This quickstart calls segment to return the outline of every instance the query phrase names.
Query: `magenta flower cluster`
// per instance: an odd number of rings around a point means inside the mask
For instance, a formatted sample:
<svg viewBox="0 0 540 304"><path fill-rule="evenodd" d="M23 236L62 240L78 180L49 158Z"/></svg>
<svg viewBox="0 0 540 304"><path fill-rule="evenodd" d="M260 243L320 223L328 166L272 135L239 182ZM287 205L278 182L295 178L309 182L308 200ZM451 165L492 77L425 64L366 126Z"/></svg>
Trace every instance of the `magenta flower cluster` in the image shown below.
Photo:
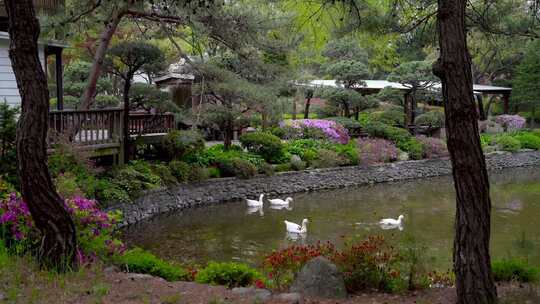
<svg viewBox="0 0 540 304"><path fill-rule="evenodd" d="M32 219L31 219L29 210L25 202L22 201L15 193L11 193L8 198L0 203L0 226L3 226L12 236L15 240L20 241L26 238L30 231L34 229L34 225Z"/></svg>
<svg viewBox="0 0 540 304"><path fill-rule="evenodd" d="M381 163L394 161L398 159L399 151L393 142L384 139L376 138L369 138L365 139L358 140L358 148L360 151L360 163L364 165L369 165L377 163Z"/></svg>
<svg viewBox="0 0 540 304"><path fill-rule="evenodd" d="M495 122L499 124L506 130L517 130L521 129L525 127L526 119L518 115L509 115L506 114L495 117Z"/></svg>
<svg viewBox="0 0 540 304"><path fill-rule="evenodd" d="M104 248L100 254L111 254L120 253L125 250L125 245L120 241L113 238L114 227L121 217L119 213L107 212L101 211L96 201L79 197L64 200L64 207L72 217L76 226L78 239L81 246L77 251L77 258L82 265L91 260L95 260L96 253L84 249L96 247L91 243L96 242L101 243L101 247ZM32 219L26 203L16 194L12 193L7 200L1 201L0 216L0 226L11 233L13 239L17 241L38 241L30 239L39 235Z"/></svg>
<svg viewBox="0 0 540 304"><path fill-rule="evenodd" d="M420 135L415 137L423 146L423 153L426 158L439 158L448 156L449 154L446 144L444 141L438 138L431 137L427 137L423 135Z"/></svg>
<svg viewBox="0 0 540 304"><path fill-rule="evenodd" d="M329 120L315 119L305 119L301 120L294 120L290 127L301 130L307 128L317 129L323 132L328 139L335 142L343 144L347 144L350 139L347 129L340 124L334 121Z"/></svg>

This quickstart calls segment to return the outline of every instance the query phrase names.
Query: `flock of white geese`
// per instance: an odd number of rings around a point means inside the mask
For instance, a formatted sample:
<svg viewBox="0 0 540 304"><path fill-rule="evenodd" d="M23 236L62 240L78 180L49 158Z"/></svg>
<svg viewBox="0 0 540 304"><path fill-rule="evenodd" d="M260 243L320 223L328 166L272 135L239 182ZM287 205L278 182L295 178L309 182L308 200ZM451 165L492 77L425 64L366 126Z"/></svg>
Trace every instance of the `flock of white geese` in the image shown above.
<svg viewBox="0 0 540 304"><path fill-rule="evenodd" d="M301 225L285 220L284 221L287 233L292 234L306 235L308 230L307 225L310 221L307 219L303 219ZM378 223L381 228L386 230L389 229L396 229L403 230L403 225L404 215L399 215L398 219L389 218L381 219ZM246 199L248 209L248 213L253 213L258 212L262 215L264 215L263 207L264 205L264 194L260 194L259 199L260 200ZM270 203L270 208L275 209L286 209L290 210L290 203L294 201L291 197L287 197L285 200L277 198L273 199L267 199Z"/></svg>

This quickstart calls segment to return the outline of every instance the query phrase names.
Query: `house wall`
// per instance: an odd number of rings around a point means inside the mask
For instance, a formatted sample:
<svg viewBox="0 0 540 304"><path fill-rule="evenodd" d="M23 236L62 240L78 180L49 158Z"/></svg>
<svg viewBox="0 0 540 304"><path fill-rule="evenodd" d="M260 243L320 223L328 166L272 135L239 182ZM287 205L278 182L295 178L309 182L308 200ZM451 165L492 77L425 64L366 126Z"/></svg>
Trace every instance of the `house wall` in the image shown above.
<svg viewBox="0 0 540 304"><path fill-rule="evenodd" d="M14 106L20 106L21 100L15 77L9 57L9 40L1 39L0 42L0 102L7 101L7 104ZM43 46L40 46L39 55L43 66L45 60L44 55L44 51Z"/></svg>

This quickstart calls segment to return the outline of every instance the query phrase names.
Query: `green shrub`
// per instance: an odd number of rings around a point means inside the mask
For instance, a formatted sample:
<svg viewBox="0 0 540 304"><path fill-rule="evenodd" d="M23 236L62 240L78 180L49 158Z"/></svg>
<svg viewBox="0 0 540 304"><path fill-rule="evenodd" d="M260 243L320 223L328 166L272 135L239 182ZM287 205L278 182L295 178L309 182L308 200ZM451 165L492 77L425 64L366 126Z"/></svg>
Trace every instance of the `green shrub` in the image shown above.
<svg viewBox="0 0 540 304"><path fill-rule="evenodd" d="M318 158L318 149L323 148L330 148L332 145L325 141L318 140L312 139L299 139L297 140L293 140L289 142L286 146L286 150L289 154L298 156L304 161L308 164L311 164L314 160Z"/></svg>
<svg viewBox="0 0 540 304"><path fill-rule="evenodd" d="M291 163L293 162L293 158L291 157L290 163L280 164L276 165L275 170L277 172L286 172L294 170L292 168L292 167ZM300 162L302 162L305 168L305 164L300 158Z"/></svg>
<svg viewBox="0 0 540 304"><path fill-rule="evenodd" d="M180 182L185 182L189 180L190 170L191 168L189 164L185 162L176 160L170 162L169 165L170 170L172 175Z"/></svg>
<svg viewBox="0 0 540 304"><path fill-rule="evenodd" d="M188 177L188 181L193 182L199 182L204 181L210 178L210 173L208 169L197 164L191 164Z"/></svg>
<svg viewBox="0 0 540 304"><path fill-rule="evenodd" d="M514 152L519 150L520 148L521 150L521 144L519 140L509 135L502 135L495 138L496 145L497 144L500 148L501 150L506 151Z"/></svg>
<svg viewBox="0 0 540 304"><path fill-rule="evenodd" d="M164 184L160 177L152 172L150 164L144 161L134 161L129 164L120 167L113 171L111 181L121 189L127 192L132 198L138 196L142 190L155 189L164 186Z"/></svg>
<svg viewBox="0 0 540 304"><path fill-rule="evenodd" d="M271 164L265 163L258 168L259 172L259 173L263 174L267 176L273 176L275 173L274 167Z"/></svg>
<svg viewBox="0 0 540 304"><path fill-rule="evenodd" d="M441 128L444 127L445 121L445 117L443 112L437 111L430 111L432 112L427 112L416 117L415 120L415 124L418 125L429 125L433 127Z"/></svg>
<svg viewBox="0 0 540 304"><path fill-rule="evenodd" d="M62 197L67 198L72 198L76 196L83 196L82 192L78 185L76 178L72 173L68 172L61 174L55 179L55 185L58 192Z"/></svg>
<svg viewBox="0 0 540 304"><path fill-rule="evenodd" d="M265 161L261 156L248 152L246 152L240 147L236 145L231 146L228 150L225 150L223 145L219 144L211 147L202 152L199 159L205 161L195 162L203 166L215 165L219 166L220 163L236 158L238 158L246 160L258 167L262 165Z"/></svg>
<svg viewBox="0 0 540 304"><path fill-rule="evenodd" d="M244 264L236 263L222 263L210 262L207 267L204 268L198 272L195 278L196 282L204 284L223 285L228 286L229 288L245 286L249 286L258 280L262 280L263 276L256 270Z"/></svg>
<svg viewBox="0 0 540 304"><path fill-rule="evenodd" d="M244 148L253 153L257 154L261 156L267 161L271 163L278 163L282 161L283 157L283 144L279 137L265 132L253 132L242 135L239 140Z"/></svg>
<svg viewBox="0 0 540 304"><path fill-rule="evenodd" d="M422 143L415 138L412 138L412 137L407 140L402 142L397 143L396 146L401 150L408 153L410 159L417 160L422 159L424 152L424 148Z"/></svg>
<svg viewBox="0 0 540 304"><path fill-rule="evenodd" d="M327 168L336 167L340 165L341 165L342 161L340 159L339 154L334 151L326 149L320 149L318 155L318 159L315 160L312 165L315 168Z"/></svg>
<svg viewBox="0 0 540 304"><path fill-rule="evenodd" d="M136 247L135 249L129 250L122 255L115 258L115 263L124 270L130 272L148 274L160 277L168 281L173 281L188 280L189 276L188 272L178 266L163 260L144 250Z"/></svg>
<svg viewBox="0 0 540 304"><path fill-rule="evenodd" d="M203 136L199 132L191 130L173 130L163 137L161 144L161 147L164 151L169 159L175 159L180 160L189 155L192 154L201 152L205 146L205 142Z"/></svg>
<svg viewBox="0 0 540 304"><path fill-rule="evenodd" d="M151 165L150 166L151 172L160 178L160 179L164 184L168 186L172 186L176 185L178 181L176 177L172 174L171 170L167 165L163 164L153 164Z"/></svg>
<svg viewBox="0 0 540 304"><path fill-rule="evenodd" d="M359 120L358 120L360 124L361 128L365 128L371 121L370 113L366 112L363 112L359 113Z"/></svg>
<svg viewBox="0 0 540 304"><path fill-rule="evenodd" d="M379 122L393 126L396 125L403 125L404 119L404 114L402 110L396 108L393 108L383 111L374 112L370 114L370 120L375 122Z"/></svg>
<svg viewBox="0 0 540 304"><path fill-rule="evenodd" d="M328 120L331 120L336 122L340 124L344 127L350 132L348 133L354 133L361 129L361 125L359 121L345 117L331 117L327 118L324 119Z"/></svg>
<svg viewBox="0 0 540 304"><path fill-rule="evenodd" d="M344 145L334 145L333 150L338 153L339 156L342 161L342 165L358 165L360 160L360 157L359 152L357 148L357 144L354 140L350 140L348 144Z"/></svg>
<svg viewBox="0 0 540 304"><path fill-rule="evenodd" d="M224 176L235 176L241 179L248 179L253 177L258 173L257 167L250 162L246 160L239 158L234 158L229 160L225 160L219 163L219 168L221 172Z"/></svg>
<svg viewBox="0 0 540 304"><path fill-rule="evenodd" d="M279 138L285 138L287 134L287 130L283 128L279 127L275 127L270 129L270 133L275 136Z"/></svg>
<svg viewBox="0 0 540 304"><path fill-rule="evenodd" d="M97 95L95 98L95 104L98 108L102 109L105 108L116 107L118 106L120 102L119 98L113 95Z"/></svg>
<svg viewBox="0 0 540 304"><path fill-rule="evenodd" d="M15 187L5 180L4 179L2 175L0 175L0 201L5 199L8 198L10 193L15 192Z"/></svg>
<svg viewBox="0 0 540 304"><path fill-rule="evenodd" d="M513 137L519 141L522 148L529 149L540 150L540 136L537 136L531 133L520 133Z"/></svg>
<svg viewBox="0 0 540 304"><path fill-rule="evenodd" d="M98 179L96 189L96 197L100 202L102 204L109 202L128 203L132 202L131 198L128 192L117 184L108 179Z"/></svg>
<svg viewBox="0 0 540 304"><path fill-rule="evenodd" d="M516 280L520 282L537 282L540 278L540 269L527 264L525 261L514 259L507 260L500 260L492 262L492 270L495 281L509 281Z"/></svg>
<svg viewBox="0 0 540 304"><path fill-rule="evenodd" d="M216 167L209 167L208 169L207 167L208 173L210 178L220 178L221 176L221 171Z"/></svg>
<svg viewBox="0 0 540 304"><path fill-rule="evenodd" d="M285 170L283 171L288 171L292 170L299 171L303 170L306 168L306 164L299 156L295 155L293 155L290 160L290 164L289 162L288 167L289 170Z"/></svg>

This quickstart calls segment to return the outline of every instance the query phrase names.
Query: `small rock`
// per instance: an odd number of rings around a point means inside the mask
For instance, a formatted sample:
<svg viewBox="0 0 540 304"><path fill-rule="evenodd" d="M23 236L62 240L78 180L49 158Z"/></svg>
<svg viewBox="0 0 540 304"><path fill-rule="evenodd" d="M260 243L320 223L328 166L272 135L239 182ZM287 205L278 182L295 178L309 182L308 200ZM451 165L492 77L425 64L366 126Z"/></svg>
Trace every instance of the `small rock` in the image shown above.
<svg viewBox="0 0 540 304"><path fill-rule="evenodd" d="M142 280L159 279L157 278L147 274L132 273L128 273L127 276L127 278L133 280L133 281L138 280Z"/></svg>
<svg viewBox="0 0 540 304"><path fill-rule="evenodd" d="M118 267L114 266L108 266L110 267L106 267L103 271L104 274L111 274L119 272L121 270Z"/></svg>
<svg viewBox="0 0 540 304"><path fill-rule="evenodd" d="M298 275L291 288L291 292L301 292L306 295L315 297L330 298L345 298L347 294L343 277L343 274L337 269L336 265L332 263L327 259L323 257L317 257L307 262Z"/></svg>
<svg viewBox="0 0 540 304"><path fill-rule="evenodd" d="M269 301L272 296L271 292L269 290L265 289L252 288L242 287L232 288L232 293L245 297L253 297L254 300L256 300L264 302Z"/></svg>
<svg viewBox="0 0 540 304"><path fill-rule="evenodd" d="M0 301L2 301L6 300L6 296L2 293L0 293Z"/></svg>
<svg viewBox="0 0 540 304"><path fill-rule="evenodd" d="M302 304L303 302L303 298L301 294L299 293L285 293L274 296L274 299L281 302L285 302L291 304Z"/></svg>

